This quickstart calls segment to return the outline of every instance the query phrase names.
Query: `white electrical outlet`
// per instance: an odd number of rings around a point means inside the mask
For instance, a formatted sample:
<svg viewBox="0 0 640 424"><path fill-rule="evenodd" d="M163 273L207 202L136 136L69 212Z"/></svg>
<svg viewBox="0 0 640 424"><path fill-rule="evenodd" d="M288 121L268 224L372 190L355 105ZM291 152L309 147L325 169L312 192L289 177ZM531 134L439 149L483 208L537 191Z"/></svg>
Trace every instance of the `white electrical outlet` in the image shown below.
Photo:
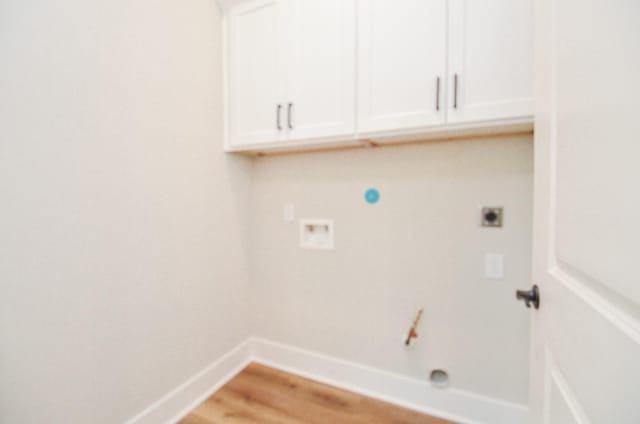
<svg viewBox="0 0 640 424"><path fill-rule="evenodd" d="M485 256L485 277L489 279L504 279L504 254L486 253Z"/></svg>
<svg viewBox="0 0 640 424"><path fill-rule="evenodd" d="M284 222L294 222L295 220L295 209L294 204L289 202L290 203L285 203L283 206L283 218Z"/></svg>

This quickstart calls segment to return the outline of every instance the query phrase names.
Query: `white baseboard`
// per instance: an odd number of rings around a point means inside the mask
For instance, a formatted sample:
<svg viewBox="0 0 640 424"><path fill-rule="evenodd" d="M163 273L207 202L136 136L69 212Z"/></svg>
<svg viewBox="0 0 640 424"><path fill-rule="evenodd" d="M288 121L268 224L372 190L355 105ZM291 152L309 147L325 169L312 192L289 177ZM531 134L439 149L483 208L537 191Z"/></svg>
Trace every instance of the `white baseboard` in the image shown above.
<svg viewBox="0 0 640 424"><path fill-rule="evenodd" d="M411 409L457 422L469 424L524 424L528 422L528 410L526 406L487 397L451 388L441 389L432 387L430 383L313 352L257 338L251 338L251 349L252 361L276 368L334 386Z"/></svg>
<svg viewBox="0 0 640 424"><path fill-rule="evenodd" d="M528 422L528 409L524 406L451 388L441 389L432 387L430 383L321 354L258 338L251 337L129 420L125 424L140 424L175 423L189 413L253 361L347 390L424 413L467 424L524 424Z"/></svg>
<svg viewBox="0 0 640 424"><path fill-rule="evenodd" d="M164 423L168 424L177 422L235 376L251 362L250 349L251 339L242 343L196 374L129 420L124 424L153 424Z"/></svg>

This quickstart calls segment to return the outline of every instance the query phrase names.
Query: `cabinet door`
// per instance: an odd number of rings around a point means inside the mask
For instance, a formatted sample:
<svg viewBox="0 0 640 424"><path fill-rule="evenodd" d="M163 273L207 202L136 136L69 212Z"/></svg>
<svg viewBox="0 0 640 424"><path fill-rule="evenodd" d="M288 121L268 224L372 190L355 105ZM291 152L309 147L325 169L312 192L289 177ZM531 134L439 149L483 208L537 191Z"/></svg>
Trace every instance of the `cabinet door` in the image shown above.
<svg viewBox="0 0 640 424"><path fill-rule="evenodd" d="M339 136L355 136L355 0L287 0L287 11L288 57L285 71L287 83L287 127L289 140L325 138Z"/></svg>
<svg viewBox="0 0 640 424"><path fill-rule="evenodd" d="M229 66L227 70L228 86L229 134L231 147L236 146L277 141L284 136L285 105L283 103L283 93L281 69L282 40L281 35L282 7L279 0L255 0L243 4L231 10L228 21L228 60ZM279 114L282 122L277 123Z"/></svg>
<svg viewBox="0 0 640 424"><path fill-rule="evenodd" d="M532 0L450 0L450 26L449 85L451 90L448 121L452 123L523 117L530 117L533 113L533 11Z"/></svg>
<svg viewBox="0 0 640 424"><path fill-rule="evenodd" d="M445 118L446 36L446 0L361 0L359 4L359 42L358 79L359 83L358 116L358 132L412 129L444 123Z"/></svg>

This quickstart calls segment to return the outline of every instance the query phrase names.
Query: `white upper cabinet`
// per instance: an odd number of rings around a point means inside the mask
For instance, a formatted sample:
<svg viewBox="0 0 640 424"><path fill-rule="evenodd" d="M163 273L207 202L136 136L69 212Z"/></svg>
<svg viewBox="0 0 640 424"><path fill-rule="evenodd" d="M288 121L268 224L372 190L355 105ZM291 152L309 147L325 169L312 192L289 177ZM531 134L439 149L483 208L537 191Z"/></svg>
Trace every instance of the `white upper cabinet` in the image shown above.
<svg viewBox="0 0 640 424"><path fill-rule="evenodd" d="M449 85L450 99L448 113L448 123L483 121L514 118L531 117L533 113L533 9L532 0L449 0Z"/></svg>
<svg viewBox="0 0 640 424"><path fill-rule="evenodd" d="M287 111L288 140L315 139L340 136L353 136L355 131L355 2L351 0L288 0L288 30L289 49L286 70L287 92L286 103Z"/></svg>
<svg viewBox="0 0 640 424"><path fill-rule="evenodd" d="M358 128L360 132L391 131L413 129L445 123L446 51L447 23L447 0L364 0L359 2L358 19L359 50L358 57Z"/></svg>
<svg viewBox="0 0 640 424"><path fill-rule="evenodd" d="M226 145L229 150L264 151L273 148L355 143L359 140L390 141L444 134L451 131L521 130L532 122L533 106L533 23L532 0L225 0L226 96Z"/></svg>
<svg viewBox="0 0 640 424"><path fill-rule="evenodd" d="M337 138L353 138L355 133L355 0L254 0L238 4L229 11L228 25L227 56L229 144L231 148L270 143Z"/></svg>
<svg viewBox="0 0 640 424"><path fill-rule="evenodd" d="M240 5L231 10L228 16L227 78L228 88L227 115L228 135L234 146L240 146L280 140L284 133L278 130L277 115L284 119L283 103L282 54L282 33L281 29L282 9L279 0L254 0ZM279 102L281 111L277 111Z"/></svg>

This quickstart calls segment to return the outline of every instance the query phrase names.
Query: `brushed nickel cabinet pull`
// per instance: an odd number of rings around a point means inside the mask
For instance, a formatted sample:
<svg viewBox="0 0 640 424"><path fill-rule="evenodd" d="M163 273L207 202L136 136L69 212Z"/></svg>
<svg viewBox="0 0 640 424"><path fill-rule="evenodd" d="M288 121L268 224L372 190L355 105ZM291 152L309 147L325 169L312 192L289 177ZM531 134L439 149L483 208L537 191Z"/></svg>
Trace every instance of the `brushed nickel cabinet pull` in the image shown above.
<svg viewBox="0 0 640 424"><path fill-rule="evenodd" d="M281 112L282 106L281 104L277 104L276 123L276 128L280 131L282 130L281 121L280 116L281 118Z"/></svg>
<svg viewBox="0 0 640 424"><path fill-rule="evenodd" d="M454 74L454 103L453 105L454 109L457 109L458 105L458 74Z"/></svg>
<svg viewBox="0 0 640 424"><path fill-rule="evenodd" d="M293 103L291 102L289 103L288 104L288 127L289 129L293 129L292 117L292 113Z"/></svg>
<svg viewBox="0 0 640 424"><path fill-rule="evenodd" d="M440 109L440 84L441 82L440 77L437 77L436 90L436 111L439 111Z"/></svg>

